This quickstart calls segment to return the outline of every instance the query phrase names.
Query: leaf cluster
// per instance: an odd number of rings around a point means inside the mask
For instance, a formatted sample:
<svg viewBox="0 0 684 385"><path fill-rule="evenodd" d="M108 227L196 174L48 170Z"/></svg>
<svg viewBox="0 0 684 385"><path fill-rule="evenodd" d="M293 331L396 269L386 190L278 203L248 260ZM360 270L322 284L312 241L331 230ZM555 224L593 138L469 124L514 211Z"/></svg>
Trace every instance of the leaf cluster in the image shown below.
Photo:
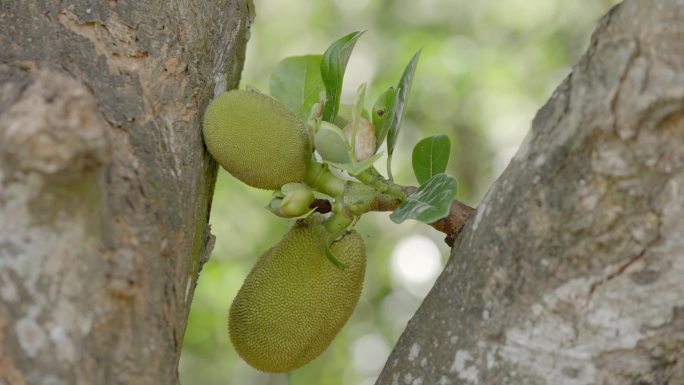
<svg viewBox="0 0 684 385"><path fill-rule="evenodd" d="M365 109L366 84L361 84L357 91L354 103L349 106L340 102L346 67L356 44L364 32L352 32L332 43L322 55L310 55L285 58L276 66L271 76L270 94L305 121L315 142L317 155L326 166L343 172L363 183L377 187L384 191L397 190L392 174L391 163L421 52L416 52L410 60L397 84L389 86L375 101L369 110ZM450 206L457 192L457 181L444 173L450 154L450 141L446 135L436 135L422 140L413 148L412 163L415 176L420 185L416 191L408 196L400 196L402 201L390 217L396 224L408 219L414 219L427 223L432 223L448 215ZM373 153L364 159L357 159L356 155L362 119L366 119L373 128ZM373 165L383 154L379 150L384 143L387 153L387 177L383 176Z"/></svg>

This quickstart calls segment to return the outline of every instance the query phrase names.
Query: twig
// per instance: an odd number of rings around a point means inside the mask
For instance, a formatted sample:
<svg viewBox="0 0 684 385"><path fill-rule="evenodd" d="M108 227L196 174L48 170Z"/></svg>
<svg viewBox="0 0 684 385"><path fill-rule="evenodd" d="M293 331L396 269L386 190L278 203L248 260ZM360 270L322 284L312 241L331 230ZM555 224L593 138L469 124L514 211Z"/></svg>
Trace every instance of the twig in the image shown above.
<svg viewBox="0 0 684 385"><path fill-rule="evenodd" d="M466 224L477 210L455 199L451 204L450 213L448 216L430 224L435 229L446 234L445 243L452 247L456 238ZM390 196L386 194L381 194L373 203L368 206L368 211L394 211L402 201L396 197ZM332 211L332 205L330 201L326 199L316 199L309 207L323 214L328 213ZM408 195L416 191L417 187L409 186L401 189Z"/></svg>

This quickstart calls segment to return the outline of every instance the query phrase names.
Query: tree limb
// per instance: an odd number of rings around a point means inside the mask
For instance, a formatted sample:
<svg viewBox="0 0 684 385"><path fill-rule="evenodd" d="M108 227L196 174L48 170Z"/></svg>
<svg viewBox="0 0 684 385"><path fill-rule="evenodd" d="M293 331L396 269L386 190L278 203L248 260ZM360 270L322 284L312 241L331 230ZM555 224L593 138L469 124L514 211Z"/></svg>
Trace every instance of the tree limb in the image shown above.
<svg viewBox="0 0 684 385"><path fill-rule="evenodd" d="M177 366L196 279L213 243L208 221L217 167L204 148L200 125L202 111L213 95L214 88L233 88L238 84L250 21L248 2L233 0L127 1L31 0L0 3L0 227L0 384L178 384Z"/></svg>
<svg viewBox="0 0 684 385"><path fill-rule="evenodd" d="M681 354L684 349L684 236L684 71L684 2L673 0L631 0L613 9L599 24L586 54L535 117L530 133L501 177L495 182L456 241L449 262L394 348L376 384L624 384L629 383L662 384L684 383L684 367Z"/></svg>

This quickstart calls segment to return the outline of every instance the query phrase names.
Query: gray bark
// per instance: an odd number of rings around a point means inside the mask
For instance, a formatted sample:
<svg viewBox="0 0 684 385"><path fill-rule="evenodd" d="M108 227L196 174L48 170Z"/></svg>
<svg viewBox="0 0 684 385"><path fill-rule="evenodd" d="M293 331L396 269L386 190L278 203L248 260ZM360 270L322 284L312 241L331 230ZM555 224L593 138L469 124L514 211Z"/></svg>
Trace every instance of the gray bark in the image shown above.
<svg viewBox="0 0 684 385"><path fill-rule="evenodd" d="M197 275L211 248L208 218L217 166L203 148L199 114L213 95L214 86L234 88L239 80L250 23L250 5L240 0L111 1L0 0L0 385L119 384L175 384L182 340Z"/></svg>
<svg viewBox="0 0 684 385"><path fill-rule="evenodd" d="M402 335L376 384L684 384L684 0L631 0L615 8L601 20L586 54L538 113L520 150L481 202L474 217L457 239L447 266Z"/></svg>

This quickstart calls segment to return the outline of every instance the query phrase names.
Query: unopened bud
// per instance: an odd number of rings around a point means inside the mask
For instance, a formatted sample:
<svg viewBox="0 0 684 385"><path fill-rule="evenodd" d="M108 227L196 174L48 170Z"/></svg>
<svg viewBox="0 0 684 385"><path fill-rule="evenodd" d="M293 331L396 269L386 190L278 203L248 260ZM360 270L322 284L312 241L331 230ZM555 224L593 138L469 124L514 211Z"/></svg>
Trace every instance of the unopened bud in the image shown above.
<svg viewBox="0 0 684 385"><path fill-rule="evenodd" d="M357 161L368 159L375 153L376 147L375 129L372 123L365 118L361 117L356 131L355 150L355 156ZM344 127L343 131L347 138L349 143L352 143L352 137L354 129L353 123L350 123Z"/></svg>
<svg viewBox="0 0 684 385"><path fill-rule="evenodd" d="M302 185L301 188L295 189L285 192L285 196L280 203L279 210L281 216L291 218L303 215L310 211L309 207L315 199L313 192Z"/></svg>

